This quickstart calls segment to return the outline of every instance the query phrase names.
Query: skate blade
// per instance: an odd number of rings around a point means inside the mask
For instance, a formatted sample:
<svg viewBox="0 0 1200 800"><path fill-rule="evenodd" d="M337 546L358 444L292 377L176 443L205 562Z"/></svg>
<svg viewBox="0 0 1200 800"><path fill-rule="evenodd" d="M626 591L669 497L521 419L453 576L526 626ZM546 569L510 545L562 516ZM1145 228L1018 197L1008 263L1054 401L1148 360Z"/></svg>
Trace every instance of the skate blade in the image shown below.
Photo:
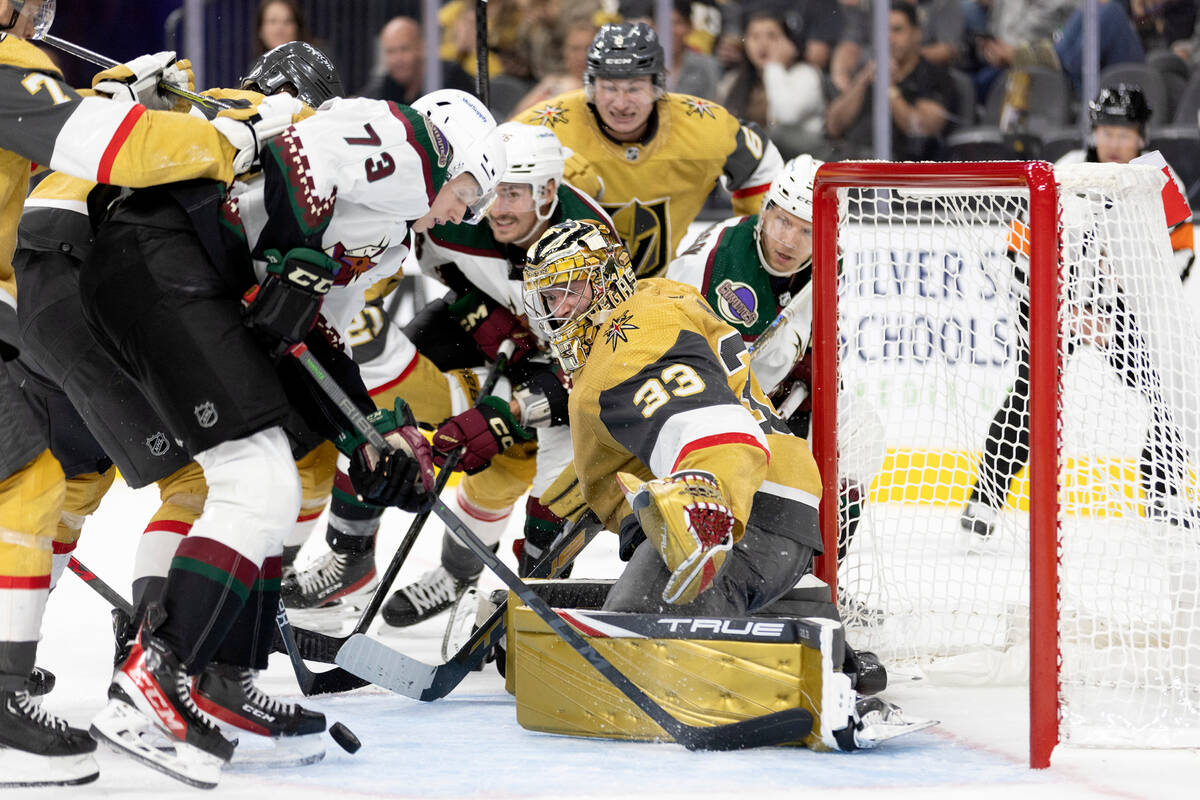
<svg viewBox="0 0 1200 800"><path fill-rule="evenodd" d="M41 755L0 745L0 788L11 788L85 784L96 780L100 769L91 753L54 756Z"/></svg>
<svg viewBox="0 0 1200 800"><path fill-rule="evenodd" d="M324 759L326 752L322 733L288 737L269 737L254 735L241 731L238 747L227 767L230 771L247 771L257 769L276 769L303 766L316 763Z"/></svg>
<svg viewBox="0 0 1200 800"><path fill-rule="evenodd" d="M119 700L110 700L108 704L92 722L90 731L94 738L103 742L116 752L130 756L148 766L193 787L208 789L216 788L224 761L192 745L166 737L155 724L132 707Z"/></svg>
<svg viewBox="0 0 1200 800"><path fill-rule="evenodd" d="M479 611L479 591L474 587L468 587L450 609L450 618L443 636L441 652L443 663L448 662L471 637Z"/></svg>
<svg viewBox="0 0 1200 800"><path fill-rule="evenodd" d="M902 718L898 720L893 718L885 722L880 722L867 726L856 734L856 741L861 749L870 749L876 747L881 743L923 730L938 724L938 720L907 720Z"/></svg>
<svg viewBox="0 0 1200 800"><path fill-rule="evenodd" d="M329 635L343 635L349 632L358 621L366 604L343 600L333 605L315 609L288 609L288 618L291 625Z"/></svg>

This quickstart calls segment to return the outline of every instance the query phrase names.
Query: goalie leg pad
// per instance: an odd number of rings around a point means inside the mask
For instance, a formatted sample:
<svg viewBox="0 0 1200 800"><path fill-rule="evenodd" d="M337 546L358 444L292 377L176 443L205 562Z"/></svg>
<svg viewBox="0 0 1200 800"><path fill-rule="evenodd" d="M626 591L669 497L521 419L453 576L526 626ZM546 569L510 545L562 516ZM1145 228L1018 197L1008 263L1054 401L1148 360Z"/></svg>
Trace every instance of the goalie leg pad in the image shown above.
<svg viewBox="0 0 1200 800"><path fill-rule="evenodd" d="M653 544L671 573L662 595L664 601L673 604L685 604L710 587L723 567L727 554L733 545L735 520L722 490L711 473L693 470L680 472L640 484L636 477L627 473L618 473L617 478L648 540Z"/></svg>

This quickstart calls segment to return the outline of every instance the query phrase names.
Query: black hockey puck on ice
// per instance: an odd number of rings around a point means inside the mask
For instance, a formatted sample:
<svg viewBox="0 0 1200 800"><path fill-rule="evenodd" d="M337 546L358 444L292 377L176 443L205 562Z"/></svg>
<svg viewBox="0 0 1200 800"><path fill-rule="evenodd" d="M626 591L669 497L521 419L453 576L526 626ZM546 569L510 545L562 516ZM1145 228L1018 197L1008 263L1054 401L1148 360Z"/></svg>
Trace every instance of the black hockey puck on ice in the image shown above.
<svg viewBox="0 0 1200 800"><path fill-rule="evenodd" d="M361 748L361 742L349 728L340 722L336 722L328 730L331 737L346 751L353 754Z"/></svg>

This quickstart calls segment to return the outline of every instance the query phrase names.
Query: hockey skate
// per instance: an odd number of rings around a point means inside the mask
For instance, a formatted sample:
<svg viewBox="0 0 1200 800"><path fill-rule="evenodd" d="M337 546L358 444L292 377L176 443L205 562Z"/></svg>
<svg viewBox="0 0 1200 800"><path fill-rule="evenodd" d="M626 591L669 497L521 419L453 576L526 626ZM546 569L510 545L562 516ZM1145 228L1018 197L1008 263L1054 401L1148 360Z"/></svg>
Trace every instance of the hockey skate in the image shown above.
<svg viewBox="0 0 1200 800"><path fill-rule="evenodd" d="M235 747L197 707L190 691L191 682L179 661L164 643L142 629L139 640L132 643L128 657L117 670L109 690L109 703L92 722L91 733L118 752L126 754L180 781L199 788L214 788L218 783L222 766L232 758Z"/></svg>
<svg viewBox="0 0 1200 800"><path fill-rule="evenodd" d="M449 620L442 641L442 662L448 662L471 637L476 626L480 609L480 594L474 586L466 588L450 609Z"/></svg>
<svg viewBox="0 0 1200 800"><path fill-rule="evenodd" d="M922 730L937 724L937 720L907 719L899 707L876 696L859 698L855 706L855 712L850 724L844 729L835 732L835 736L842 750L847 751L869 749L873 749L883 742Z"/></svg>
<svg viewBox="0 0 1200 800"><path fill-rule="evenodd" d="M373 549L365 552L328 552L308 569L297 571L289 578L281 582L281 596L292 620L300 626L323 632L338 632L348 623L356 619L377 583L377 576Z"/></svg>
<svg viewBox="0 0 1200 800"><path fill-rule="evenodd" d="M55 785L76 785L94 781L100 772L93 756L97 744L86 731L70 727L65 721L50 714L33 701L28 689L0 690L0 788Z"/></svg>
<svg viewBox="0 0 1200 800"><path fill-rule="evenodd" d="M429 618L451 607L473 582L460 581L450 574L440 565L425 574L415 582L395 592L382 607L382 617L387 624L396 627L408 627Z"/></svg>
<svg viewBox="0 0 1200 800"><path fill-rule="evenodd" d="M197 706L216 721L222 728L235 734L240 730L256 736L241 736L230 769L260 767L290 767L315 763L325 757L325 748L321 734L327 729L324 714L306 709L296 704L282 702L265 694L254 682L256 673L250 669L211 663L196 680L193 695Z"/></svg>
<svg viewBox="0 0 1200 800"><path fill-rule="evenodd" d="M44 668L35 666L29 677L27 682L28 688L28 692L31 697L41 697L51 692L56 684L56 676L50 671Z"/></svg>

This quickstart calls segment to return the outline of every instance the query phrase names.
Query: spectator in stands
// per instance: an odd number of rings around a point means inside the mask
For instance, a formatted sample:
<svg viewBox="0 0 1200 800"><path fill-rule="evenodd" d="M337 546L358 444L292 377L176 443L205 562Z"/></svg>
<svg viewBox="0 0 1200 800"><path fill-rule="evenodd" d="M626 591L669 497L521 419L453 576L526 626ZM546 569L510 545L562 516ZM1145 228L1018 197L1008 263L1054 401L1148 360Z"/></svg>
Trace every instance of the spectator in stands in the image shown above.
<svg viewBox="0 0 1200 800"><path fill-rule="evenodd" d="M820 71L799 57L806 47L801 12L785 3L756 3L746 14L744 24L745 55L740 66L723 79L717 93L717 100L736 117L757 122L776 144L785 159L803 152L822 156L826 149L823 118L825 102Z"/></svg>
<svg viewBox="0 0 1200 800"><path fill-rule="evenodd" d="M261 0L255 18L255 27L254 56L257 57L278 46L291 41L313 42L302 10L296 0Z"/></svg>
<svg viewBox="0 0 1200 800"><path fill-rule="evenodd" d="M381 30L379 37L379 58L376 74L356 93L360 96L387 100L408 105L424 93L425 67L422 29L420 23L409 17L398 16L388 21ZM473 81L457 63L443 61L441 65L441 87L473 91Z"/></svg>
<svg viewBox="0 0 1200 800"><path fill-rule="evenodd" d="M948 67L957 65L961 58L964 39L964 25L963 0L921 0L915 2L921 34L921 57L929 63ZM835 87L843 92L864 62L871 58L872 21L871 0L838 0L842 10L843 23L840 37L830 60L829 71Z"/></svg>
<svg viewBox="0 0 1200 800"><path fill-rule="evenodd" d="M562 70L546 75L525 95L514 105L513 114L518 113L531 106L566 92L582 88L587 53L598 29L589 19L578 19L568 25L563 35L561 50Z"/></svg>
<svg viewBox="0 0 1200 800"><path fill-rule="evenodd" d="M1129 13L1145 50L1149 52L1158 49L1170 49L1178 42L1185 42L1193 35L1197 16L1197 0L1128 0Z"/></svg>
<svg viewBox="0 0 1200 800"><path fill-rule="evenodd" d="M888 99L892 124L892 157L896 160L927 160L936 158L940 151L950 109L957 107L957 95L946 67L929 63L921 54L921 36L916 7L910 2L897 0L891 3L889 17L889 38L891 57ZM869 60L855 75L848 88L831 100L825 115L826 132L830 139L834 158L864 158L873 155L873 86L875 75L875 63Z"/></svg>

